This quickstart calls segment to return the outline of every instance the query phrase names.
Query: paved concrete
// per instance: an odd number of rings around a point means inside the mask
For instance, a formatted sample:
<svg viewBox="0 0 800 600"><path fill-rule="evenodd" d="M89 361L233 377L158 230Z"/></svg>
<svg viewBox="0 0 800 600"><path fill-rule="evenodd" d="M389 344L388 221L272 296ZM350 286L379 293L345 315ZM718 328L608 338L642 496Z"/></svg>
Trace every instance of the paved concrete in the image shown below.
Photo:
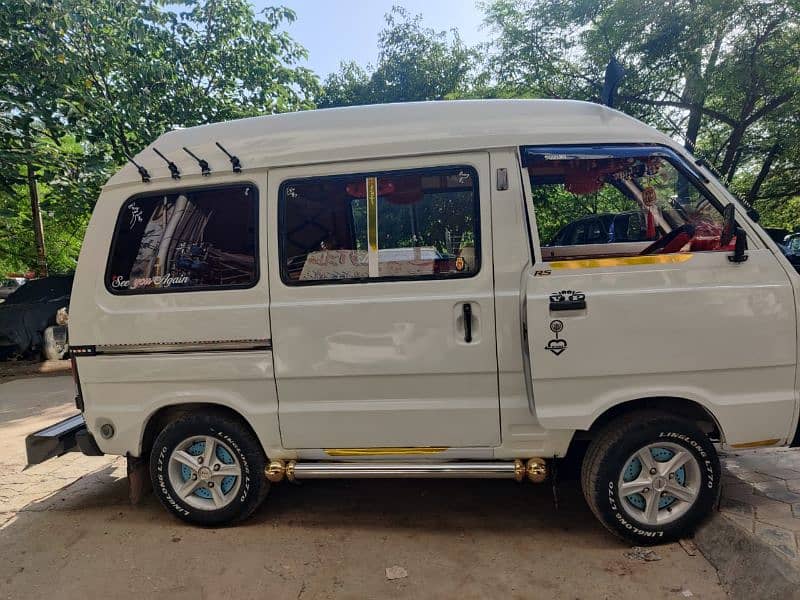
<svg viewBox="0 0 800 600"><path fill-rule="evenodd" d="M733 598L785 599L800 598L800 552L797 547L800 540L800 449L770 449L737 452L722 455L723 485L719 512L697 532L695 539L698 546L717 568Z"/></svg>
<svg viewBox="0 0 800 600"><path fill-rule="evenodd" d="M726 598L713 567L699 553L691 557L678 543L654 549L662 560L648 563L625 555L636 555L602 528L588 511L575 481L562 482L560 510L554 511L549 487L488 480L319 481L297 486L278 484L252 520L234 528L204 529L184 525L165 512L152 495L136 508L128 505L123 461L111 458L69 455L22 472L24 434L72 412L70 378L53 377L0 383L0 493L0 509L6 521L0 530L0 598L165 598L172 599L218 597L287 599L332 598L425 598L650 599ZM407 576L389 580L385 569L398 566L389 572Z"/></svg>
<svg viewBox="0 0 800 600"><path fill-rule="evenodd" d="M724 470L722 498L720 504L720 512L724 517L746 530L800 567L800 553L798 549L798 537L800 533L800 451L793 449L777 449L734 453L723 456L722 461Z"/></svg>

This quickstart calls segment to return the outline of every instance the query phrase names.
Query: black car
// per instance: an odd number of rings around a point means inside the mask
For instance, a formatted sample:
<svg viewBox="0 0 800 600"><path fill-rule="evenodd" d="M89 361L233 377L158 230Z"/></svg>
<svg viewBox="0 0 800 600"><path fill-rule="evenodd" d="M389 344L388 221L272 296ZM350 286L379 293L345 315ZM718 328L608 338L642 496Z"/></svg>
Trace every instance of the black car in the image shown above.
<svg viewBox="0 0 800 600"><path fill-rule="evenodd" d="M73 280L73 275L47 277L31 281L20 287L7 297L4 303L0 304L0 360L12 357L29 357L39 354L43 347L45 330L56 323L55 319L58 309L68 307Z"/></svg>

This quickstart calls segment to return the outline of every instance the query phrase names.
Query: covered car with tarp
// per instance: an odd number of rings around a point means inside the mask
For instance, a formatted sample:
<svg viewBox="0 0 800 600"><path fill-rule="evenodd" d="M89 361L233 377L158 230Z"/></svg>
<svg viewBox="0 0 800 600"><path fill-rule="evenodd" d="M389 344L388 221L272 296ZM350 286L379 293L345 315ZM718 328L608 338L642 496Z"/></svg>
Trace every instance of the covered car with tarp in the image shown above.
<svg viewBox="0 0 800 600"><path fill-rule="evenodd" d="M56 314L59 309L68 307L73 280L73 275L60 275L33 280L17 289L0 306L0 359L30 356L42 351L44 331L50 326L56 323Z"/></svg>

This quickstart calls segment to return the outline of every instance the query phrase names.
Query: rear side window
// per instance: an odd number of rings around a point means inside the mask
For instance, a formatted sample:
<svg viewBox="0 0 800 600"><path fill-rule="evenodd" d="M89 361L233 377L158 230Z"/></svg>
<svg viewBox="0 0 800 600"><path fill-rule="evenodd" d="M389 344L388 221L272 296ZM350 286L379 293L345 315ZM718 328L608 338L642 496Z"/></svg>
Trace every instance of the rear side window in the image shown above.
<svg viewBox="0 0 800 600"><path fill-rule="evenodd" d="M116 294L192 291L252 287L258 280L257 239L257 196L255 188L249 184L181 191L134 197L124 203L117 222L106 275L106 288Z"/></svg>
<svg viewBox="0 0 800 600"><path fill-rule="evenodd" d="M279 211L281 276L285 283L298 285L328 282L457 278L473 276L480 269L478 175L470 166L450 167L289 180L281 185Z"/></svg>

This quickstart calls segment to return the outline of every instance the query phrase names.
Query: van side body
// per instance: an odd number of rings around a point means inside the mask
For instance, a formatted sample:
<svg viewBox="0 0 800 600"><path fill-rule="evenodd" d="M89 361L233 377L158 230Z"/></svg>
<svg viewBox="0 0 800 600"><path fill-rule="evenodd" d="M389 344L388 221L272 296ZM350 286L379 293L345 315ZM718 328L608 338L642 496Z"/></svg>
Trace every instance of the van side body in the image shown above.
<svg viewBox="0 0 800 600"><path fill-rule="evenodd" d="M711 442L734 448L791 444L798 425L798 275L775 244L713 175L673 140L626 115L598 105L572 101L504 100L402 104L313 111L255 118L168 132L134 158L152 177L146 184L132 165L125 166L104 186L85 235L69 309L69 335L80 385L80 404L88 432L102 453L141 457L150 455L158 435L171 421L196 413L223 414L246 425L275 470L308 464L387 462L430 464L504 461L518 470L530 459L554 460L603 433L612 421L621 432L630 413L676 415L698 426ZM148 288L132 289L134 277L116 272L115 240L144 226L136 216L160 195L164 225L156 234L169 238L169 213L218 188L233 196L214 211L243 202L255 209L248 230L255 242L242 245L256 258L249 275L230 286L178 290L158 263ZM737 235L747 242L747 261L731 262L732 250L717 240L716 251L705 251L694 226L682 228L660 221L676 211L652 211L647 202L605 220L600 243L557 249L541 238L544 214L535 203L560 185L580 199L597 196L569 170L579 164L619 169L606 179L635 200L662 188L639 185L672 169L692 185L702 207L734 205ZM389 233L388 214L430 214L440 193L449 193L447 206L462 206L474 236L460 233L461 241L438 242L393 249L377 248ZM320 189L348 190L348 219L366 218L362 241L342 250L340 240L304 241L303 266L293 261L290 227L296 217L301 238L330 228L308 208ZM325 263L312 273L308 261L334 259L355 264L342 279L328 278ZM650 241L679 231L690 232L683 246L646 252ZM177 164L181 178L173 180L153 146ZM205 177L183 146L209 162L211 174ZM242 172L234 172L216 142L241 160ZM609 223L637 229L636 237L609 231ZM423 189L408 203L401 192L405 184ZM649 172L655 158L664 162L658 175ZM636 165L634 174L617 175L626 164ZM299 193L304 213L292 214ZM670 457L681 449L666 445Z"/></svg>

